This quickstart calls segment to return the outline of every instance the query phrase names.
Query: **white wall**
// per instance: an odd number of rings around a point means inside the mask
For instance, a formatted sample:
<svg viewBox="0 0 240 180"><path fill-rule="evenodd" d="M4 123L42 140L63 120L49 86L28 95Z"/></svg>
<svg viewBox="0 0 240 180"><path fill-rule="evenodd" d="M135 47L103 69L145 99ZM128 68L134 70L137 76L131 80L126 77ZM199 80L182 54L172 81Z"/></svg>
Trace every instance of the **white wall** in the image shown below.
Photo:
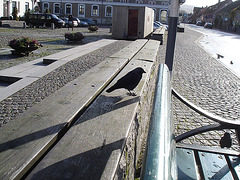
<svg viewBox="0 0 240 180"><path fill-rule="evenodd" d="M8 0L6 1L10 1L9 9L9 13L8 16L12 16L12 2L15 1L16 3L17 8L19 12L18 15L19 16L23 16L25 12L25 3L27 2L29 5L29 9L32 10L34 9L35 5L37 5L37 2L40 0L36 0L38 1L34 4L33 5L34 1L30 0ZM3 5L3 1L5 0L0 0L0 17L4 16Z"/></svg>
<svg viewBox="0 0 240 180"><path fill-rule="evenodd" d="M4 16L3 15L3 0L0 0L0 17Z"/></svg>

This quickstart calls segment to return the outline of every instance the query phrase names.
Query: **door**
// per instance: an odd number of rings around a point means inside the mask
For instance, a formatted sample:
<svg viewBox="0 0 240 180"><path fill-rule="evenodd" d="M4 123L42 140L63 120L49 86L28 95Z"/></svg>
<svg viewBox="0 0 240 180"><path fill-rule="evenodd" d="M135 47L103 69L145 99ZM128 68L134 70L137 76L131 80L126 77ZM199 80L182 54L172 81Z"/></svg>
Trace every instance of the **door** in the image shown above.
<svg viewBox="0 0 240 180"><path fill-rule="evenodd" d="M137 36L138 32L138 10L136 9L129 9L128 18L128 36Z"/></svg>

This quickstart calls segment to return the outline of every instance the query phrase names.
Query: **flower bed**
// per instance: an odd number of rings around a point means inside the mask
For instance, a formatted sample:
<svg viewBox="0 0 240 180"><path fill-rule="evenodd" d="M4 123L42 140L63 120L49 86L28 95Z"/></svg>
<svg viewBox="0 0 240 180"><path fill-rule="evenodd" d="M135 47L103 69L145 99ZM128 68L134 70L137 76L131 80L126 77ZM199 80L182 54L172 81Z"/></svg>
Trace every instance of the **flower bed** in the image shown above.
<svg viewBox="0 0 240 180"><path fill-rule="evenodd" d="M9 42L9 46L13 49L15 49L11 52L16 55L29 55L29 53L37 49L42 45L40 44L35 40L31 40L30 38L26 37L20 37L22 38L15 39Z"/></svg>
<svg viewBox="0 0 240 180"><path fill-rule="evenodd" d="M96 26L89 26L88 29L90 32L94 32L98 30L98 27Z"/></svg>
<svg viewBox="0 0 240 180"><path fill-rule="evenodd" d="M67 39L69 41L82 41L82 40L84 37L82 33L78 32L74 33L65 33L65 39Z"/></svg>

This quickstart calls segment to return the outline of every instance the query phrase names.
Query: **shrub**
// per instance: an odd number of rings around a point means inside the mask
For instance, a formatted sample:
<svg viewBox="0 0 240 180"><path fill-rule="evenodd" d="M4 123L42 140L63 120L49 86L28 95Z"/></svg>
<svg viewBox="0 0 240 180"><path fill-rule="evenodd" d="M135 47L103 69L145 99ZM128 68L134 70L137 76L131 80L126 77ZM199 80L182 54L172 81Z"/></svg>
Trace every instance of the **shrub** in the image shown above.
<svg viewBox="0 0 240 180"><path fill-rule="evenodd" d="M94 32L98 30L98 27L96 26L89 26L88 29L90 32Z"/></svg>
<svg viewBox="0 0 240 180"><path fill-rule="evenodd" d="M14 49L13 54L24 55L29 55L29 53L37 49L41 46L43 46L36 41L37 40L32 40L28 37L20 37L22 38L15 39L9 42L9 46L13 49Z"/></svg>
<svg viewBox="0 0 240 180"><path fill-rule="evenodd" d="M68 41L82 41L82 40L84 37L82 33L78 32L74 33L65 33L65 39L68 39Z"/></svg>

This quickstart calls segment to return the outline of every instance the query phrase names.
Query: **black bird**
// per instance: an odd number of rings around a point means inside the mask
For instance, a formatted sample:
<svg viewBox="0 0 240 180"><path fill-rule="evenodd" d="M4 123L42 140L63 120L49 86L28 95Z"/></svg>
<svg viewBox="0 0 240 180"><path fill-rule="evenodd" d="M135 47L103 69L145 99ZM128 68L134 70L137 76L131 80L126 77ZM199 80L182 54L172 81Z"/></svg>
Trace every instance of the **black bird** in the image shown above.
<svg viewBox="0 0 240 180"><path fill-rule="evenodd" d="M110 93L111 92L117 89L124 88L128 90L130 94L134 96L136 94L132 93L131 94L131 89L132 90L137 86L140 81L142 77L142 74L145 73L146 73L143 68L139 67L129 72L124 76L117 81L113 86L106 90L106 92Z"/></svg>
<svg viewBox="0 0 240 180"><path fill-rule="evenodd" d="M226 131L224 135L220 140L220 147L223 148L225 147L230 148L232 145L232 140L230 134L227 132Z"/></svg>

